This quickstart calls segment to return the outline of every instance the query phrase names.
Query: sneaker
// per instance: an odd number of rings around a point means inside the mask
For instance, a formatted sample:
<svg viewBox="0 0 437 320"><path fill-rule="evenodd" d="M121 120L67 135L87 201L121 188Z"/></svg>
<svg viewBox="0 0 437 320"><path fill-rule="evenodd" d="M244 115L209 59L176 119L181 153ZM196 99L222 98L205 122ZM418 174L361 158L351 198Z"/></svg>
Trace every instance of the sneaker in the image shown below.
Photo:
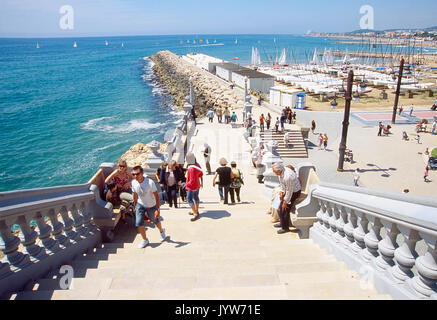
<svg viewBox="0 0 437 320"><path fill-rule="evenodd" d="M164 241L166 238L165 230L163 227L161 234L160 232L161 237L161 241Z"/></svg>
<svg viewBox="0 0 437 320"><path fill-rule="evenodd" d="M282 227L280 223L278 223L273 226L276 228L281 228Z"/></svg>
<svg viewBox="0 0 437 320"><path fill-rule="evenodd" d="M199 215L195 215L192 219L189 219L193 222L199 219Z"/></svg>
<svg viewBox="0 0 437 320"><path fill-rule="evenodd" d="M284 234L290 232L289 228L288 230L286 230L281 229L276 232L279 234Z"/></svg>
<svg viewBox="0 0 437 320"><path fill-rule="evenodd" d="M137 247L141 249L146 247L149 243L150 242L146 239L147 240L142 240L142 242L138 245L139 246Z"/></svg>

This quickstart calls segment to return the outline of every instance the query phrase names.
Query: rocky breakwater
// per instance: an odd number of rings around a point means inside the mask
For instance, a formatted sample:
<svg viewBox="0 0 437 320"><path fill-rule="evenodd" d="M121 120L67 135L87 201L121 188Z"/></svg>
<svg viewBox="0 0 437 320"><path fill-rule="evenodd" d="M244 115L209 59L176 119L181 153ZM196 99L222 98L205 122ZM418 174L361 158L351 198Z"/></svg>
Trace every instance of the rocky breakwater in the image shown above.
<svg viewBox="0 0 437 320"><path fill-rule="evenodd" d="M134 167L139 165L145 168L150 168L146 161L153 152L149 145L141 143L137 143L129 148L127 152L121 156L119 160L123 160L127 162L128 167ZM163 154L167 152L169 144L168 142L164 142L159 144L159 148L157 152Z"/></svg>
<svg viewBox="0 0 437 320"><path fill-rule="evenodd" d="M189 93L189 82L191 78L193 84L195 100L194 106L197 114L200 116L204 116L211 105L216 110L220 108L224 110L225 106L232 110L241 109L244 105L244 101L243 94L238 94L231 89L228 85L218 79L213 75L190 64L175 54L169 51L160 51L149 58L156 64L153 67L155 73L161 82L173 97L173 104L181 108L186 102L185 98Z"/></svg>

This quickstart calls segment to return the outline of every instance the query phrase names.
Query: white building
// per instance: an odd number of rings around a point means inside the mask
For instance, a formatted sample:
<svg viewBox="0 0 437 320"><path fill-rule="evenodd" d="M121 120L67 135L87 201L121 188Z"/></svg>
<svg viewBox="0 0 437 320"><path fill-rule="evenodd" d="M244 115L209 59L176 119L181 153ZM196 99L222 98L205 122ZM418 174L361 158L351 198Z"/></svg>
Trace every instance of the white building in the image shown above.
<svg viewBox="0 0 437 320"><path fill-rule="evenodd" d="M216 64L216 75L221 78L228 81L232 82L233 80L233 71L234 71L242 69L244 68L240 66L233 63L232 63L227 62L227 63ZM244 81L243 83L243 89L244 87Z"/></svg>
<svg viewBox="0 0 437 320"><path fill-rule="evenodd" d="M214 57L199 53L192 53L190 54L185 55L187 56L183 56L183 59L198 67L208 71L212 73L216 73L216 65L221 64L225 61Z"/></svg>
<svg viewBox="0 0 437 320"><path fill-rule="evenodd" d="M271 87L270 90L270 103L277 106L295 108L298 94L304 92L301 90L292 89L285 87L281 86L277 86L275 87Z"/></svg>
<svg viewBox="0 0 437 320"><path fill-rule="evenodd" d="M245 86L245 78L248 77L248 89L255 92L269 93L270 88L274 86L274 77L270 75L261 72L246 68L241 69L232 72L232 81L238 86L244 88Z"/></svg>

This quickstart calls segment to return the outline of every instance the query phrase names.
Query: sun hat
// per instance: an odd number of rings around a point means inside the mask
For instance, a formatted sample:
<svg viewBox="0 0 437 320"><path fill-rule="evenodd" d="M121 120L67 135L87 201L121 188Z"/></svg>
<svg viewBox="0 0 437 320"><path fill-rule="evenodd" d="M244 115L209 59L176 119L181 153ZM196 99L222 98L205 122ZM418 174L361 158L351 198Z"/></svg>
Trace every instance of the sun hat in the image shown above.
<svg viewBox="0 0 437 320"><path fill-rule="evenodd" d="M227 160L225 158L221 158L219 162L221 164L219 165L225 166L227 164Z"/></svg>

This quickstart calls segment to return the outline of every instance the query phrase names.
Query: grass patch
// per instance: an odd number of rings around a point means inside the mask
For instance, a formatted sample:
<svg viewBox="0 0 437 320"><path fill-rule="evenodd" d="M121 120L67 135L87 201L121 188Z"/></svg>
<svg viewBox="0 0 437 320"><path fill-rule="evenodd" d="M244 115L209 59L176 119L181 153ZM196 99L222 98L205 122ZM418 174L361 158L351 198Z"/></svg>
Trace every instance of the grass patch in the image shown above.
<svg viewBox="0 0 437 320"><path fill-rule="evenodd" d="M435 148L432 150L431 157L437 157L437 148Z"/></svg>

